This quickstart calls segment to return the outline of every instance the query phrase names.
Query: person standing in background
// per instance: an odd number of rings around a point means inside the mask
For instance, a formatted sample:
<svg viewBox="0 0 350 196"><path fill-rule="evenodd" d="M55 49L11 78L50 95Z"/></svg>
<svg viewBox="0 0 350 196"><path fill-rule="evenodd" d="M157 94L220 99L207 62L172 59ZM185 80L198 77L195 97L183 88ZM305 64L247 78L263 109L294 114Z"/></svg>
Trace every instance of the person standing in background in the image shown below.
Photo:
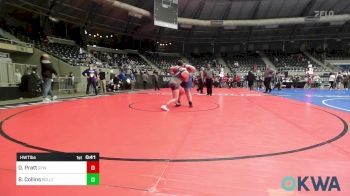
<svg viewBox="0 0 350 196"><path fill-rule="evenodd" d="M53 92L52 91L52 85L53 79L57 74L56 70L54 69L52 64L49 59L49 55L45 53L40 57L41 65L41 71L44 83L43 84L43 101L46 102L50 102L51 100L46 97L49 95L50 95L52 99L53 100L57 99L57 96L54 96Z"/></svg>
<svg viewBox="0 0 350 196"><path fill-rule="evenodd" d="M72 91L75 92L75 84L74 86L75 82L75 78L73 73L71 71L68 76L68 90L69 88L68 92L70 93L70 90L74 90Z"/></svg>
<svg viewBox="0 0 350 196"><path fill-rule="evenodd" d="M212 96L212 90L213 82L214 72L211 68L210 64L208 62L207 67L208 68L204 70L204 80L206 84L207 92L207 96Z"/></svg>
<svg viewBox="0 0 350 196"><path fill-rule="evenodd" d="M349 76L347 72L344 72L343 75L343 80L344 90L348 90L348 88Z"/></svg>
<svg viewBox="0 0 350 196"><path fill-rule="evenodd" d="M274 89L277 88L279 90L281 90L283 81L283 74L280 72L278 72L275 77L275 84L276 82Z"/></svg>
<svg viewBox="0 0 350 196"><path fill-rule="evenodd" d="M335 87L335 83L336 77L334 73L330 73L329 80L330 86L330 90L334 89Z"/></svg>
<svg viewBox="0 0 350 196"><path fill-rule="evenodd" d="M199 75L198 80L198 87L197 91L202 94L203 94L204 82L204 67L202 67L201 66Z"/></svg>
<svg viewBox="0 0 350 196"><path fill-rule="evenodd" d="M336 88L339 90L341 87L342 82L343 84L343 76L341 72L338 72L337 76L336 77Z"/></svg>
<svg viewBox="0 0 350 196"><path fill-rule="evenodd" d="M94 65L92 64L90 64L88 69L87 69L81 74L87 78L87 85L86 94L89 95L90 87L92 85L94 89L95 93L95 95L98 95L98 92L96 86L97 77L97 73L95 69L94 70Z"/></svg>
<svg viewBox="0 0 350 196"><path fill-rule="evenodd" d="M274 72L271 68L269 64L268 66L267 64L266 69L264 73L264 78L265 92L263 93L271 93L272 89L271 88L271 82Z"/></svg>
<svg viewBox="0 0 350 196"><path fill-rule="evenodd" d="M160 90L159 85L159 75L157 71L156 70L153 72L154 76L154 90Z"/></svg>
<svg viewBox="0 0 350 196"><path fill-rule="evenodd" d="M149 76L148 77L147 71L142 71L142 76L141 74L142 77L144 90L145 89L147 88L147 84Z"/></svg>
<svg viewBox="0 0 350 196"><path fill-rule="evenodd" d="M105 95L106 91L106 79L105 74L106 76L105 71L104 73L102 69L100 69L98 74L100 86L103 94L104 93Z"/></svg>
<svg viewBox="0 0 350 196"><path fill-rule="evenodd" d="M253 90L253 87L255 79L256 79L255 76L252 71L249 71L247 76L248 86L250 90Z"/></svg>
<svg viewBox="0 0 350 196"><path fill-rule="evenodd" d="M312 64L309 63L308 66L307 70L306 68L306 73L307 79L306 88L310 88L312 87L313 79L313 73L314 75L313 71L314 73L313 69Z"/></svg>
<svg viewBox="0 0 350 196"><path fill-rule="evenodd" d="M133 72L131 72L130 75L130 80L131 90L135 90L136 78Z"/></svg>
<svg viewBox="0 0 350 196"><path fill-rule="evenodd" d="M126 79L127 79L126 75L123 69L121 69L120 74L118 76L121 87L122 88L126 89L127 85Z"/></svg>
<svg viewBox="0 0 350 196"><path fill-rule="evenodd" d="M14 77L15 81L14 81L16 85L18 85L22 82L21 81L22 76L18 69L16 69L14 74L15 78Z"/></svg>

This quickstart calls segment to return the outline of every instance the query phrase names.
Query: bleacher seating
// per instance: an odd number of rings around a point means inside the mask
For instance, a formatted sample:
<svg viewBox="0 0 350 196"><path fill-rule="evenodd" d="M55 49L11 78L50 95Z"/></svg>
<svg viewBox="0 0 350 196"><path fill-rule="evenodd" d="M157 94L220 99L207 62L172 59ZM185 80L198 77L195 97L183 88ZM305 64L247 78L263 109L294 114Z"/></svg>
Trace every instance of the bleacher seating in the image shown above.
<svg viewBox="0 0 350 196"><path fill-rule="evenodd" d="M146 56L148 60L149 60L156 66L160 69L163 74L165 74L169 72L169 69L171 65L176 65L177 61L182 57L176 56L164 56L157 53L147 53Z"/></svg>
<svg viewBox="0 0 350 196"><path fill-rule="evenodd" d="M77 58L78 60L79 51L79 47L70 45L66 45L57 43L48 43L36 42L36 47L50 54L71 64L74 64L76 60Z"/></svg>
<svg viewBox="0 0 350 196"><path fill-rule="evenodd" d="M254 68L254 64L255 66L256 64L257 70L264 71L266 66L259 54L255 53L241 53L237 54L233 54L232 56L224 57L224 59L231 71L232 72L238 73L238 72L242 73L246 73Z"/></svg>
<svg viewBox="0 0 350 196"><path fill-rule="evenodd" d="M323 62L325 60L349 60L350 58L350 49L349 51L343 50L331 50L333 51L323 52L317 52L315 51L311 54L319 60Z"/></svg>
<svg viewBox="0 0 350 196"><path fill-rule="evenodd" d="M305 72L306 68L310 62L313 66L314 72L319 72L326 71L326 69L321 66L308 57L302 54L303 53L287 54L283 53L279 54L275 54L269 53L271 54L267 54L268 57L278 70L278 71L283 72L287 71L298 72Z"/></svg>
<svg viewBox="0 0 350 196"><path fill-rule="evenodd" d="M202 67L206 68L206 67L208 63L211 64L211 68L214 70L214 74L218 75L220 71L221 67L216 58L209 54L204 54L200 55L194 55L188 56L189 64L190 64L196 68L198 72L201 68Z"/></svg>
<svg viewBox="0 0 350 196"><path fill-rule="evenodd" d="M127 53L127 59L129 60L129 64L130 64L137 67L142 66L149 70L153 69L152 68L152 67L148 65L146 61L143 59L137 54L133 54L129 53L128 55Z"/></svg>
<svg viewBox="0 0 350 196"><path fill-rule="evenodd" d="M101 60L101 66L105 67L109 67L120 68L126 70L134 70L136 71L145 69L149 71L153 71L152 67L145 62L138 54L130 54L132 53L126 54L108 52L96 51L92 51L93 56L98 59Z"/></svg>

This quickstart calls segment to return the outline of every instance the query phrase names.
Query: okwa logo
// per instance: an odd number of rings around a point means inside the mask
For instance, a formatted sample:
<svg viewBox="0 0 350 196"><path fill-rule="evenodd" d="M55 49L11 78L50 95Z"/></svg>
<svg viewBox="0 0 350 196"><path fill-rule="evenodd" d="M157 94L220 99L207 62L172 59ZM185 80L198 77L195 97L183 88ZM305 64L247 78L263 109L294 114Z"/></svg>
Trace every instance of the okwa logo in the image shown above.
<svg viewBox="0 0 350 196"><path fill-rule="evenodd" d="M296 189L296 187L298 191L341 191L341 190L337 177L333 176L332 177L328 176L326 177L316 176L318 177L310 176L303 176L305 177L298 176L296 181L295 177L287 176L282 181L282 188L287 191L292 191Z"/></svg>

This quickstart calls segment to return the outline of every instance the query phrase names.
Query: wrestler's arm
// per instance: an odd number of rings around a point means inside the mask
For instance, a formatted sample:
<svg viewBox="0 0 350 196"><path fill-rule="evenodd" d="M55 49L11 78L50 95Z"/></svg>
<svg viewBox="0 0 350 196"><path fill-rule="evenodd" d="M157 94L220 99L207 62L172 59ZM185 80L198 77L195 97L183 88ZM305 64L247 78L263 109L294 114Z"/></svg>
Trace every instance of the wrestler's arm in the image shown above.
<svg viewBox="0 0 350 196"><path fill-rule="evenodd" d="M196 72L196 68L194 66L186 64L185 67L189 73L195 73Z"/></svg>

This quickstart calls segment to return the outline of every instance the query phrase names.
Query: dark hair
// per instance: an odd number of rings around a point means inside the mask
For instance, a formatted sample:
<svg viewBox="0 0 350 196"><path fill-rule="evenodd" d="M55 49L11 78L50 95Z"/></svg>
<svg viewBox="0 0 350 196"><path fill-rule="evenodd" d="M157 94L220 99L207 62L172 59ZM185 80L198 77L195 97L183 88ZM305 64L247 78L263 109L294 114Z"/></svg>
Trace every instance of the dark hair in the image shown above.
<svg viewBox="0 0 350 196"><path fill-rule="evenodd" d="M182 61L181 59L177 61L177 65L180 66L182 66L184 64L183 59Z"/></svg>

